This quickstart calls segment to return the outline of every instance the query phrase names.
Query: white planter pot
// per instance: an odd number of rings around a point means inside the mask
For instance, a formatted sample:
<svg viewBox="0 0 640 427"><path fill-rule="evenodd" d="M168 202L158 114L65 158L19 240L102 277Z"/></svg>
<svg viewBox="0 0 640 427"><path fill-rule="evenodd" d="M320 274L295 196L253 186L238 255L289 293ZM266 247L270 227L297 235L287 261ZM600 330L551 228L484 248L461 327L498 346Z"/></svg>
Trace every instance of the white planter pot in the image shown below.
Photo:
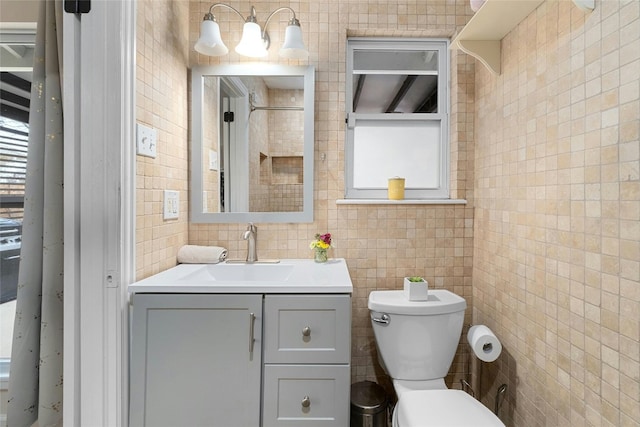
<svg viewBox="0 0 640 427"><path fill-rule="evenodd" d="M428 298L428 282L424 278L422 282L411 282L408 277L404 277L404 290L405 298L411 301L426 301Z"/></svg>

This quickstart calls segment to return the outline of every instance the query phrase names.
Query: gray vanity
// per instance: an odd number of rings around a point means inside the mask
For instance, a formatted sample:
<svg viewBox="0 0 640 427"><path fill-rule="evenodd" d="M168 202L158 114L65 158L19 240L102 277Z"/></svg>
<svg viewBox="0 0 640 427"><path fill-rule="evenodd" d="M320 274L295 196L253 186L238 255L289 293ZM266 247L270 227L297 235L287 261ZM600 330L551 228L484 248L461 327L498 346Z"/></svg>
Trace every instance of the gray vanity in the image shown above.
<svg viewBox="0 0 640 427"><path fill-rule="evenodd" d="M310 260L283 260L275 264L217 264L213 265L183 264L132 285L130 416L130 426L218 426L222 427L247 426L347 426L349 422L351 304L352 283L344 259L333 259L321 265Z"/></svg>

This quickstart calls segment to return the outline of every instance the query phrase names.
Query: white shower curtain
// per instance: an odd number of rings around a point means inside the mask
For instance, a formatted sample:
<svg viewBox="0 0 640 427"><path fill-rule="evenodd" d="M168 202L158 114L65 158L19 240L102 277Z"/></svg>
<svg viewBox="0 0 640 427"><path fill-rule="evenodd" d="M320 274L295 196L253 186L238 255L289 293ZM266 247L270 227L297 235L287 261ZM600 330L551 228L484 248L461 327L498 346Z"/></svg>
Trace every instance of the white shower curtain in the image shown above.
<svg viewBox="0 0 640 427"><path fill-rule="evenodd" d="M7 416L7 427L50 426L62 425L63 369L63 134L60 67L62 32L62 1L40 0L40 11L37 28L32 85L29 126L29 138L21 258L19 273L16 314L12 348Z"/></svg>

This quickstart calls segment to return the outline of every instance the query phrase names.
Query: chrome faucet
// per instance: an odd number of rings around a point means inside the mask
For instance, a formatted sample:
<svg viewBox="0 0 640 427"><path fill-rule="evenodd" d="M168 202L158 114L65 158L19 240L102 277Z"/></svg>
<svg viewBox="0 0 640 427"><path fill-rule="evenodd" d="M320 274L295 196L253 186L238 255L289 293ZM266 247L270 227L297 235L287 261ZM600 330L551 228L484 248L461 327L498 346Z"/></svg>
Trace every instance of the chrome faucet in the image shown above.
<svg viewBox="0 0 640 427"><path fill-rule="evenodd" d="M246 261L248 263L253 263L258 261L257 252L256 242L257 236L257 227L253 223L249 223L246 230L242 236L244 240L247 240L248 245Z"/></svg>

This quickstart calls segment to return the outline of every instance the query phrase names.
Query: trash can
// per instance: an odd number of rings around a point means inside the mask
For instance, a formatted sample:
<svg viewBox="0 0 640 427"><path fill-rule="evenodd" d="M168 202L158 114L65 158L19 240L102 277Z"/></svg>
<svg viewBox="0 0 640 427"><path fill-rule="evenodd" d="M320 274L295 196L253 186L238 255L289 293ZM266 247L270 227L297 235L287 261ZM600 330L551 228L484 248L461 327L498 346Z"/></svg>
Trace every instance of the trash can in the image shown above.
<svg viewBox="0 0 640 427"><path fill-rule="evenodd" d="M350 422L350 427L388 427L388 399L384 390L381 386L376 383L369 381L363 381L351 385L351 399Z"/></svg>

